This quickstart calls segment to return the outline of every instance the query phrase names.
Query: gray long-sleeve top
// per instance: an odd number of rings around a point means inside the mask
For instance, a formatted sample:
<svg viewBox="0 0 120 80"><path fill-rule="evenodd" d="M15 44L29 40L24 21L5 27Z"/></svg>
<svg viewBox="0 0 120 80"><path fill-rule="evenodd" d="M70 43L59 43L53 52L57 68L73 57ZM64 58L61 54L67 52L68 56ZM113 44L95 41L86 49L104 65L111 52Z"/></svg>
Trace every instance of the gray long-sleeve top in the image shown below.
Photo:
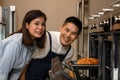
<svg viewBox="0 0 120 80"><path fill-rule="evenodd" d="M22 33L17 33L13 35L8 37L9 38L3 39L5 40L0 41L0 80L9 80L7 79L12 80L18 80L20 74L25 65L30 59L32 53L33 47L29 48L23 45L22 42Z"/></svg>

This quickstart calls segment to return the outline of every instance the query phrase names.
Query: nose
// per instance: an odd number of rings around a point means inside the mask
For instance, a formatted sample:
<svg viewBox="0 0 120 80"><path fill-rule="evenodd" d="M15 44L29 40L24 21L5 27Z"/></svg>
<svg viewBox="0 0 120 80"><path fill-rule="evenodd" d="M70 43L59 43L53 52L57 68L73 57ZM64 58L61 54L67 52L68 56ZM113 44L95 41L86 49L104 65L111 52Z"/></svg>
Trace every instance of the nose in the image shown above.
<svg viewBox="0 0 120 80"><path fill-rule="evenodd" d="M40 24L38 27L39 29L43 29L45 27Z"/></svg>
<svg viewBox="0 0 120 80"><path fill-rule="evenodd" d="M70 37L71 35L70 31L69 33L68 31L66 34L67 37Z"/></svg>

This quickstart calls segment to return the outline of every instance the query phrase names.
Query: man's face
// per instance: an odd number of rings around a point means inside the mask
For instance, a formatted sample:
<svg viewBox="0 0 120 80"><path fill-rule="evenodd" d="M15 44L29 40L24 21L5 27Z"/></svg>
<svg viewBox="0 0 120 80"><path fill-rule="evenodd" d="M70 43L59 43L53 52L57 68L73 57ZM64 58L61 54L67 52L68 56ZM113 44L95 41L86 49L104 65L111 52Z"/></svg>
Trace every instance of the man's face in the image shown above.
<svg viewBox="0 0 120 80"><path fill-rule="evenodd" d="M79 29L78 30L77 26L72 23L68 23L66 24L60 28L60 33L61 31L60 36L60 41L63 46L68 46L69 45L77 38Z"/></svg>

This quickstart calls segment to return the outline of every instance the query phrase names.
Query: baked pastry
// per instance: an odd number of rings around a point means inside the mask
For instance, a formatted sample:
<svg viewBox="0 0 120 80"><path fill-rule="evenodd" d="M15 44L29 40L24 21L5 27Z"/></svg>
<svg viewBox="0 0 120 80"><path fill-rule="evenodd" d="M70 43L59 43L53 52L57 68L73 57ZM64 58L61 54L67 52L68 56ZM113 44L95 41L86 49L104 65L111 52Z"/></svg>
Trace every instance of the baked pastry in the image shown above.
<svg viewBox="0 0 120 80"><path fill-rule="evenodd" d="M94 58L79 58L81 59L77 60L77 64L98 64L98 59Z"/></svg>

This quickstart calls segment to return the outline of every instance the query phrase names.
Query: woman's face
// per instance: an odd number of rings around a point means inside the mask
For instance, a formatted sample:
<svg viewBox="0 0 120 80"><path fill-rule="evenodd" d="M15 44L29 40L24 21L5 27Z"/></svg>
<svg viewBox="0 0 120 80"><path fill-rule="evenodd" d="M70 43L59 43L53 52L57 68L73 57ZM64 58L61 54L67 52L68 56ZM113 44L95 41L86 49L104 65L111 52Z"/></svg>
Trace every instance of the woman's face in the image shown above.
<svg viewBox="0 0 120 80"><path fill-rule="evenodd" d="M68 46L69 45L77 38L78 34L78 30L77 26L72 23L67 23L67 24L61 27L60 30L61 34L60 32L60 41L63 46Z"/></svg>
<svg viewBox="0 0 120 80"><path fill-rule="evenodd" d="M45 24L44 17L41 17L37 18L31 21L30 24L26 23L26 27L28 30L32 38L32 39L39 38L44 34L45 28Z"/></svg>

